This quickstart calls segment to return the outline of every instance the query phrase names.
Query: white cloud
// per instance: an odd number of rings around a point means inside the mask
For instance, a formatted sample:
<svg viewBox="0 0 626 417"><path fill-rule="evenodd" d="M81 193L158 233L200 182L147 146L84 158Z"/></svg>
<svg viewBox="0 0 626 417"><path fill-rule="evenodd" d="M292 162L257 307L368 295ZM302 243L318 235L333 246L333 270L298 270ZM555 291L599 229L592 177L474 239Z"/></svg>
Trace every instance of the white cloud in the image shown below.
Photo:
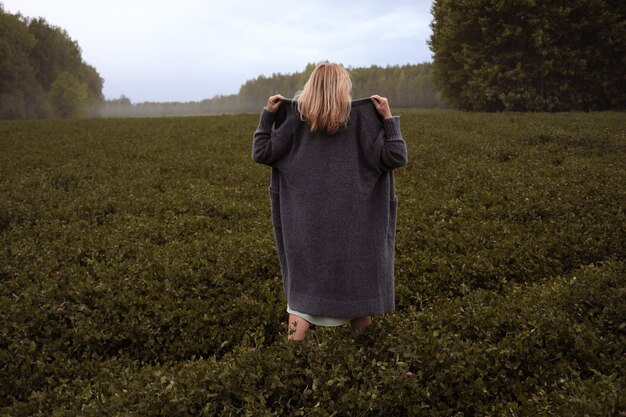
<svg viewBox="0 0 626 417"><path fill-rule="evenodd" d="M308 62L318 62L326 59L352 66L416 63L430 60L431 55L426 44L430 31L430 1L420 0L379 1L287 0L270 0L263 2L248 0L180 0L176 1L148 0L140 2L117 0L98 0L86 2L77 0L3 0L6 10L31 17L42 16L50 23L64 28L81 45L84 60L96 67L105 80L105 96L114 98L124 93L134 101L199 100L218 94L236 93L242 83L261 74L301 71Z"/></svg>

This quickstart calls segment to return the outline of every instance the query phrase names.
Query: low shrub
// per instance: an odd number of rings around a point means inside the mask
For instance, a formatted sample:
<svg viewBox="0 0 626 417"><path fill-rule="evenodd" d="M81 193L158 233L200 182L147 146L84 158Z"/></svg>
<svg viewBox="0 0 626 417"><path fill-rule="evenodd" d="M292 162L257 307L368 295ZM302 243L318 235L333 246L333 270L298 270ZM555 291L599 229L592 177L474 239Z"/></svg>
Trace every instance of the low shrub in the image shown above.
<svg viewBox="0 0 626 417"><path fill-rule="evenodd" d="M395 172L399 201L396 264L397 312L376 319L366 335L354 338L347 328L313 328L304 343L287 343L285 304L266 191L270 170L251 161L251 137L258 115L152 119L1 122L0 157L0 369L0 415L156 415L385 415L464 416L613 415L626 409L626 298L624 142L620 114L471 114L449 111L404 111L401 125L409 148L409 164Z"/></svg>

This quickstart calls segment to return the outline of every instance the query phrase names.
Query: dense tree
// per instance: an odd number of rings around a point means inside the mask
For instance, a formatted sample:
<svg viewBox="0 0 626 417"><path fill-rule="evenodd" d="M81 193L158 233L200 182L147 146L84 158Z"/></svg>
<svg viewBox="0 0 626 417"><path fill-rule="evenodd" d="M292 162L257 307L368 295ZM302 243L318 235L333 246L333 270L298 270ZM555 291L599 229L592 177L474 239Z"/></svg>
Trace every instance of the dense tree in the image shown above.
<svg viewBox="0 0 626 417"><path fill-rule="evenodd" d="M76 76L68 72L63 71L59 76L52 84L50 90L50 101L53 106L56 115L63 118L73 118L83 116L86 109L85 103L87 102L88 94L88 89L86 83L82 81Z"/></svg>
<svg viewBox="0 0 626 417"><path fill-rule="evenodd" d="M535 0L520 0L512 2L499 0L435 0L432 9L432 32L429 43L434 55L434 79L443 98L450 104L461 109L495 111L503 110L526 111L596 110L611 109L623 109L626 105L626 94L623 86L626 69L626 3L619 0L553 0L544 2Z"/></svg>
<svg viewBox="0 0 626 417"><path fill-rule="evenodd" d="M48 25L46 21L40 17L36 19L27 20L28 28L30 32L36 38L36 43L31 52L32 64L36 72L39 81L44 89L48 91L62 72L67 71L75 74L79 72L82 65L81 52L77 43L71 39L65 30Z"/></svg>
<svg viewBox="0 0 626 417"><path fill-rule="evenodd" d="M3 13L2 5L0 3L0 118L16 118L33 117L33 105L43 93L36 79L29 55L36 43L36 39L29 31L18 16Z"/></svg>
<svg viewBox="0 0 626 417"><path fill-rule="evenodd" d="M93 66L84 63L80 68L78 78L84 82L87 88L87 100L88 108L91 109L100 105L104 99L102 91L103 87L103 80L97 71Z"/></svg>
<svg viewBox="0 0 626 417"><path fill-rule="evenodd" d="M103 80L93 67L83 62L80 47L63 29L50 25L42 18L30 19L6 13L0 3L0 118L40 118L52 116L71 117L88 114L89 109L100 104L103 99L102 92Z"/></svg>

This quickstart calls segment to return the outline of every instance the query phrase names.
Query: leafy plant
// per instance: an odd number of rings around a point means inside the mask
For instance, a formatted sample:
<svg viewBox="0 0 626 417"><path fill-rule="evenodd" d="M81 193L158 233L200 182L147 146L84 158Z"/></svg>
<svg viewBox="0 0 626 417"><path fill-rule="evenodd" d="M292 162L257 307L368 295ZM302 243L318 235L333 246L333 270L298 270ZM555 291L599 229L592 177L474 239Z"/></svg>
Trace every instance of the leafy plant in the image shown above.
<svg viewBox="0 0 626 417"><path fill-rule="evenodd" d="M581 114L470 114L452 111L403 111L400 117L412 162L395 173L399 200L396 255L396 313L374 318L373 326L363 336L353 337L348 328L312 328L303 343L287 342L286 307L272 229L268 196L269 170L252 162L249 150L258 115L187 118L23 121L0 122L0 381L0 415L133 415L150 416L219 415L367 415L427 416L474 415L540 416L559 415L614 415L626 409L626 298L624 145L621 113Z"/></svg>

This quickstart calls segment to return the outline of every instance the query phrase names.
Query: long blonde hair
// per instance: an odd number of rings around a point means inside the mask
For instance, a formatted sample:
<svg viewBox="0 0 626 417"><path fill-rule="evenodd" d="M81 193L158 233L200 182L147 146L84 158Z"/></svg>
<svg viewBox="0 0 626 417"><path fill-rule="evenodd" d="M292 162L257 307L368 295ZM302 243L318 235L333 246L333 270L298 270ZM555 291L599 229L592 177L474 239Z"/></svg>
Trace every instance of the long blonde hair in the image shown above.
<svg viewBox="0 0 626 417"><path fill-rule="evenodd" d="M334 63L320 63L315 68L302 90L296 93L294 98L297 102L297 107L303 121L307 121L310 125L312 132L320 130L331 135L346 127L351 109L351 95L352 84L349 73L341 65Z"/></svg>

